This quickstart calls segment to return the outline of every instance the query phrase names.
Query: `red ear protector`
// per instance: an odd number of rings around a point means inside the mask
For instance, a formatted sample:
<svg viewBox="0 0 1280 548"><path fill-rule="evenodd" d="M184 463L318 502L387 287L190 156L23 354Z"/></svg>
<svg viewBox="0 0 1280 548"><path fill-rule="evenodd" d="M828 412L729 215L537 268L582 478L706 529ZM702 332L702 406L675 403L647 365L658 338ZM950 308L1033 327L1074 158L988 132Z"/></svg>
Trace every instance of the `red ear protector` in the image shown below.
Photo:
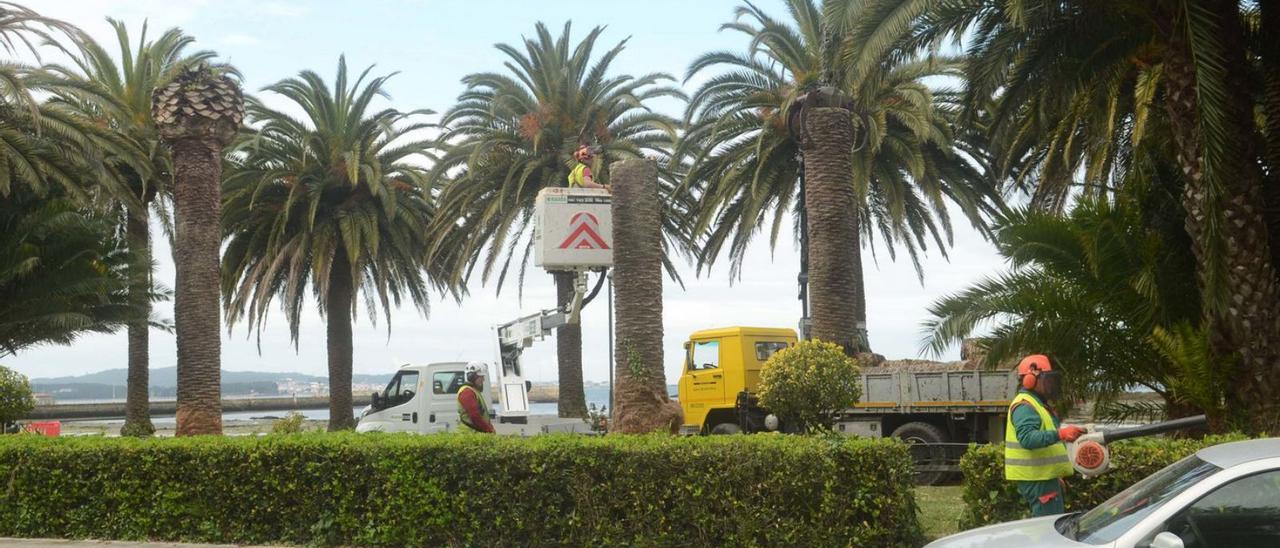
<svg viewBox="0 0 1280 548"><path fill-rule="evenodd" d="M1026 374L1022 376L1022 387L1025 389L1030 390L1034 389L1037 383L1038 375L1039 375L1038 371L1034 371L1034 372Z"/></svg>
<svg viewBox="0 0 1280 548"><path fill-rule="evenodd" d="M1051 363L1047 356L1040 354L1026 356L1018 365L1017 371L1020 376L1022 387L1028 390L1034 389L1042 372L1047 372L1052 371Z"/></svg>

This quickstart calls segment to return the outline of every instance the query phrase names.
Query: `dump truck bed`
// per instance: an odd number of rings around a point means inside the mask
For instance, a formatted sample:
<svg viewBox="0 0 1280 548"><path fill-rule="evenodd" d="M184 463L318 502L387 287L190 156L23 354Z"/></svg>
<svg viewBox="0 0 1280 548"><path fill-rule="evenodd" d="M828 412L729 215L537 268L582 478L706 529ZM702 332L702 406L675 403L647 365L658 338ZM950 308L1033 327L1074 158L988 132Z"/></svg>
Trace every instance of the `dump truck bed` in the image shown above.
<svg viewBox="0 0 1280 548"><path fill-rule="evenodd" d="M1016 391L1016 378L1011 372L1002 371L961 370L956 368L942 370L919 370L910 366L902 367L877 367L865 369L861 377L862 395L860 402L847 412L853 414L918 413L1003 413Z"/></svg>

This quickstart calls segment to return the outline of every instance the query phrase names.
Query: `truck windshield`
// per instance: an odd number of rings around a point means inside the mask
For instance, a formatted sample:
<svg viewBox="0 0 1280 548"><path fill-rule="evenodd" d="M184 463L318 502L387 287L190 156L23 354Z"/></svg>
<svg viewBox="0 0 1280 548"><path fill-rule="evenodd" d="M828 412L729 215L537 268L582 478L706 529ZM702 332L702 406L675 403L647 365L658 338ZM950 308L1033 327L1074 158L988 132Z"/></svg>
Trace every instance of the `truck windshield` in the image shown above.
<svg viewBox="0 0 1280 548"><path fill-rule="evenodd" d="M1221 469L1192 455L1169 466L1142 480L1081 516L1076 523L1074 538L1078 541L1097 545L1110 543L1114 541L1145 517L1182 492ZM1062 531L1070 537L1070 531Z"/></svg>

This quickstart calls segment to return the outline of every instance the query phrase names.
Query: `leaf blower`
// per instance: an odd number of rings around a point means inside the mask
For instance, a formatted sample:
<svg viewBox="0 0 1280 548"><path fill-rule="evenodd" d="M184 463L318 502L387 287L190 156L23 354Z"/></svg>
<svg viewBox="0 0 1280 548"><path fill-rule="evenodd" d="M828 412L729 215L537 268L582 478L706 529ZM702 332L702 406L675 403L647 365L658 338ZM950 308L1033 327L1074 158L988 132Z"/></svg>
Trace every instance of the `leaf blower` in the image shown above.
<svg viewBox="0 0 1280 548"><path fill-rule="evenodd" d="M1069 457L1076 471L1087 478L1104 474L1110 467L1110 458L1108 444L1126 439L1149 436L1172 431L1198 427L1207 424L1205 414L1134 427L1097 431L1092 430L1082 435L1073 443L1069 445Z"/></svg>

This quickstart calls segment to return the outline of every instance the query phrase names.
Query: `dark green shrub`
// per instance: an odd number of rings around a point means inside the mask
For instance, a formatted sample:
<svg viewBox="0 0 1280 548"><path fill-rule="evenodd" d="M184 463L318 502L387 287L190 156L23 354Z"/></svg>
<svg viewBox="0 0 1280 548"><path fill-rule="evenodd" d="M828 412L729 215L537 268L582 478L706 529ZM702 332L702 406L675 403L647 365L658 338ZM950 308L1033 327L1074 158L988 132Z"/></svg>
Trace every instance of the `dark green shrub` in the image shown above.
<svg viewBox="0 0 1280 548"><path fill-rule="evenodd" d="M1111 445L1111 470L1100 476L1087 479L1077 475L1067 479L1066 496L1066 510L1070 512L1089 509L1106 500L1143 478L1206 446L1245 439L1242 435L1211 436L1200 440L1148 438L1122 441ZM1029 510L1020 497L1013 483L1004 479L1004 461L1002 444L974 446L962 457L960 464L963 476L963 497L966 508L960 522L961 530L984 525L1021 519L1029 517Z"/></svg>
<svg viewBox="0 0 1280 548"><path fill-rule="evenodd" d="M797 436L647 437L396 435L304 434L242 438L131 439L52 439L16 436L0 443L0 537L48 537L246 543L303 543L381 545L808 545L911 546L920 544L910 461L905 445L892 441L854 439L839 441Z"/></svg>

